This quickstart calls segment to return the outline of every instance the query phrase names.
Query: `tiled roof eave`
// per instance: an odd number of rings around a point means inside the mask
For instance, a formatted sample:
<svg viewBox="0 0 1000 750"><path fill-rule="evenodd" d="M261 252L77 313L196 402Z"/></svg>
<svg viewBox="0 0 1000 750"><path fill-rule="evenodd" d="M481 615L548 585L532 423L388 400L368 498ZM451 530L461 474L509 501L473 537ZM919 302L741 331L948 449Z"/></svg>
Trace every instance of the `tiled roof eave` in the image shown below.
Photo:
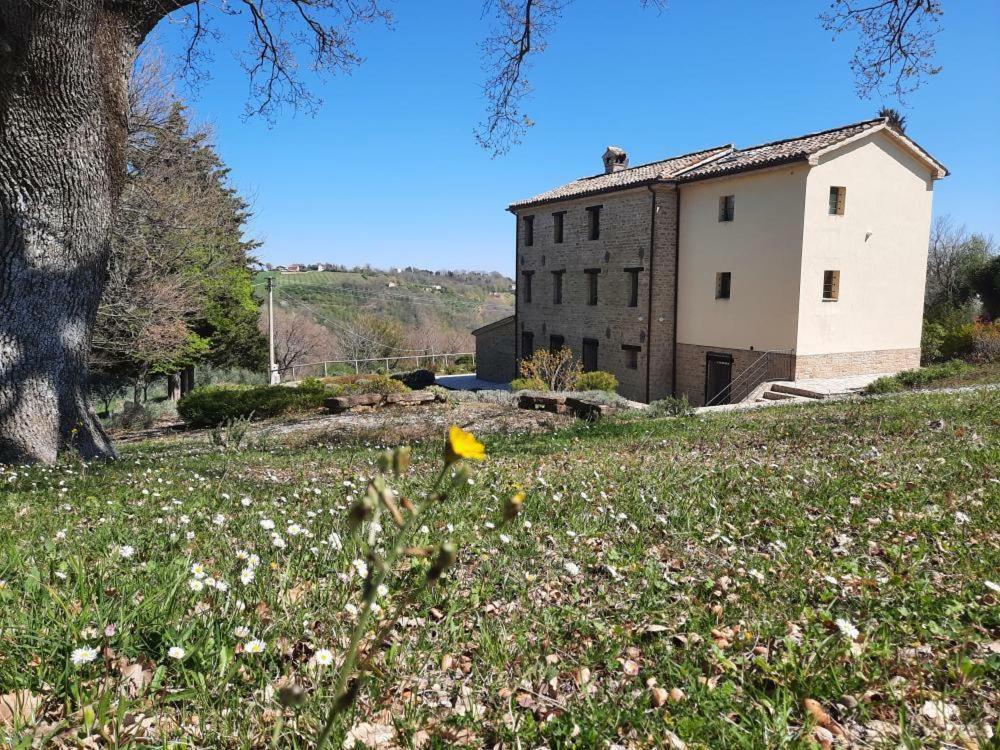
<svg viewBox="0 0 1000 750"><path fill-rule="evenodd" d="M549 204L572 201L612 193L638 189L658 184L666 184L675 182L674 178L664 178L659 176L622 185L614 185L587 191L578 192L567 195L515 203L508 205L507 210L512 213L528 208L532 208Z"/></svg>

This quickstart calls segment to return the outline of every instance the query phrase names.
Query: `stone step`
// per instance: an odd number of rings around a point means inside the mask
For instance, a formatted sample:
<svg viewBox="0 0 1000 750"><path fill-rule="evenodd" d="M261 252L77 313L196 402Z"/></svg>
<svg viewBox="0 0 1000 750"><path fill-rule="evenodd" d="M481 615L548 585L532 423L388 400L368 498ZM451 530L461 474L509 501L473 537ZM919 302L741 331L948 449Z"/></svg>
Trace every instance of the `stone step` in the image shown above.
<svg viewBox="0 0 1000 750"><path fill-rule="evenodd" d="M787 400L795 398L795 396L789 393L780 392L769 390L763 392L761 395L764 400Z"/></svg>
<svg viewBox="0 0 1000 750"><path fill-rule="evenodd" d="M806 388L795 386L776 383L771 385L771 392L791 395L820 400L826 398L826 394L819 391L814 391Z"/></svg>

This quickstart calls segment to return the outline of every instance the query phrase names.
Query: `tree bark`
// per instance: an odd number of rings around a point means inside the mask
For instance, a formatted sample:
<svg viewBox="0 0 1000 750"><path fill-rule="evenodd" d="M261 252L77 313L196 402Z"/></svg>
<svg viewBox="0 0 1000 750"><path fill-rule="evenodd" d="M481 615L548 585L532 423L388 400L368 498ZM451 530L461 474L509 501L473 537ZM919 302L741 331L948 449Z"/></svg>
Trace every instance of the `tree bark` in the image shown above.
<svg viewBox="0 0 1000 750"><path fill-rule="evenodd" d="M167 385L168 399L172 402L177 402L181 396L181 375L178 373L168 375L167 380Z"/></svg>
<svg viewBox="0 0 1000 750"><path fill-rule="evenodd" d="M94 0L54 0L50 2L0 0L0 462L54 462L59 451L72 446L84 457L113 457L116 453L89 404L86 361L92 327L106 277L111 222L121 192L124 173L128 76L137 45L147 29L124 11L125 4Z"/></svg>

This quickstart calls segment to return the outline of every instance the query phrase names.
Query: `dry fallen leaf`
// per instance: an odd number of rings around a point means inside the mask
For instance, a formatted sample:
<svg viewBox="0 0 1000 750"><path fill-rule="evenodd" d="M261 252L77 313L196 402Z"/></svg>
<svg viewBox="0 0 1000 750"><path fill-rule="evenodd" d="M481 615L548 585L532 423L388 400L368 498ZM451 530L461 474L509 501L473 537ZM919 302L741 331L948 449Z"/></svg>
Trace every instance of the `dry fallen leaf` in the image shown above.
<svg viewBox="0 0 1000 750"><path fill-rule="evenodd" d="M389 725L370 723L360 723L351 728L344 740L343 748L353 748L359 745L369 748L385 748L396 739L396 731L394 727Z"/></svg>
<svg viewBox="0 0 1000 750"><path fill-rule="evenodd" d="M808 714L812 716L820 727L827 730L835 736L845 736L845 732L822 707L817 701L808 698L803 701L803 705Z"/></svg>
<svg viewBox="0 0 1000 750"><path fill-rule="evenodd" d="M26 725L33 721L36 712L42 703L42 699L27 690L21 690L11 693L0 695L0 726Z"/></svg>
<svg viewBox="0 0 1000 750"><path fill-rule="evenodd" d="M667 690L661 687L652 687L650 690L650 702L653 708L657 708L662 707L667 701L669 695Z"/></svg>

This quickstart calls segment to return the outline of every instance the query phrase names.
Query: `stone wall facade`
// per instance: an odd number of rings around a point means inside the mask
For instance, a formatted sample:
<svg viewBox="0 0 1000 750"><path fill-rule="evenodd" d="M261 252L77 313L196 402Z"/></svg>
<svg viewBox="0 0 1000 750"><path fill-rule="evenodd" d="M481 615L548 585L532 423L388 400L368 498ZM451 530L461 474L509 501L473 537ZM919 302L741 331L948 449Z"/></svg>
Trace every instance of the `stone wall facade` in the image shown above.
<svg viewBox="0 0 1000 750"><path fill-rule="evenodd" d="M897 349L796 356L795 371L795 379L827 378L866 374L892 374L905 370L920 367L920 348Z"/></svg>
<svg viewBox="0 0 1000 750"><path fill-rule="evenodd" d="M584 339L597 342L597 368L616 374L621 395L637 401L655 400L671 393L675 275L674 267L676 232L676 192L671 188L658 188L655 194L645 187L517 210L517 292L516 335L517 359L526 357L524 333L531 333L534 349L549 348L554 336L561 336L579 361L583 358ZM600 206L600 237L591 241L588 208ZM589 304L589 271L597 273L597 304ZM556 213L563 215L563 242L555 242ZM632 273L638 273L638 290L634 306L630 305ZM533 216L533 244L526 244L526 216ZM555 301L555 271L562 277L562 300ZM531 301L526 300L527 275L531 274ZM652 217L656 220L655 240L651 247ZM629 349L636 351L634 363Z"/></svg>
<svg viewBox="0 0 1000 750"><path fill-rule="evenodd" d="M492 382L509 383L515 376L515 330L514 317L510 316L501 320L480 328L473 332L476 342L476 374L479 379Z"/></svg>

